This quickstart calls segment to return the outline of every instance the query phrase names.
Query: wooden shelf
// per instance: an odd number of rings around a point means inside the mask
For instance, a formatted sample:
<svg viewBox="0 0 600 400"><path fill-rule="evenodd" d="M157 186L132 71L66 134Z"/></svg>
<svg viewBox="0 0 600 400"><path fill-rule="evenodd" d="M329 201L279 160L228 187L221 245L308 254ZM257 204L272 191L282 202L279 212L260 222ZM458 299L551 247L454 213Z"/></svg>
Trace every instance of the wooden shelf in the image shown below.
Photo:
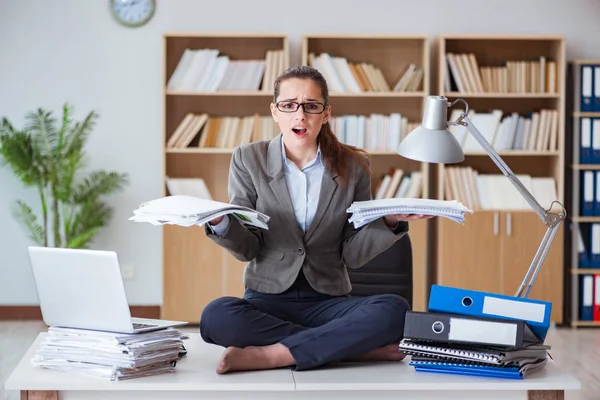
<svg viewBox="0 0 600 400"><path fill-rule="evenodd" d="M599 327L600 325L600 321L581 321L577 320L575 321L571 321L571 326L578 327Z"/></svg>
<svg viewBox="0 0 600 400"><path fill-rule="evenodd" d="M575 170L600 170L600 164L574 164L570 166L570 167Z"/></svg>
<svg viewBox="0 0 600 400"><path fill-rule="evenodd" d="M600 112L588 112L574 111L573 113L572 111L572 116L575 118L600 118Z"/></svg>
<svg viewBox="0 0 600 400"><path fill-rule="evenodd" d="M571 271L572 274L577 275L596 274L600 274L600 269L598 268L572 268Z"/></svg>
<svg viewBox="0 0 600 400"><path fill-rule="evenodd" d="M481 93L459 92L446 92L444 95L450 99L459 98L475 98L514 99L556 99L560 98L560 94L556 93L497 93L485 92Z"/></svg>
<svg viewBox="0 0 600 400"><path fill-rule="evenodd" d="M591 217L575 216L574 217L570 217L570 219L572 222L583 223L600 223L600 216L596 217L596 216Z"/></svg>
<svg viewBox="0 0 600 400"><path fill-rule="evenodd" d="M166 91L166 96L200 96L217 97L221 96L226 97L265 97L269 98L273 96L271 92L253 91L227 91L205 92L181 91Z"/></svg>
<svg viewBox="0 0 600 400"><path fill-rule="evenodd" d="M566 70L564 37L555 35L441 35L436 42L436 93L442 93L451 101L462 97L468 104L469 110L476 114L502 110L502 119L514 113L527 118L533 113L545 109L557 110L558 118L557 123L556 146L548 146L543 150L507 150L498 152L514 173L538 177L553 177L556 183L557 200L563 203L564 191L564 120L565 84L563 76ZM475 214L466 216L465 224L461 225L442 219L436 220L436 283L446 285L512 295L520 283L534 257L546 228L532 210L515 211L499 210L476 210ZM542 58L556 63L555 90L542 92L534 86L526 86L525 92L516 85L509 91L489 88L484 81L481 67L507 67L509 61L535 61ZM466 177L475 184L466 170L449 170L456 167L469 167L480 175L503 175L495 164L483 150L477 152L465 151L465 161L456 164L436 165L436 198L446 200L446 190L452 193L452 197L466 204L472 197L462 190L467 184L452 184ZM551 320L560 324L563 320L563 237L565 229L561 227L555 237L538 279L531 297L553 302ZM454 68L448 67L448 53L468 55L454 60L464 67L468 65L466 73L467 84L465 89L455 83ZM459 103L451 108L464 110L464 105ZM446 180L449 172L454 180ZM453 192L462 193L458 199ZM446 77L451 82L449 87L446 83ZM485 126L476 126L483 130Z"/></svg>

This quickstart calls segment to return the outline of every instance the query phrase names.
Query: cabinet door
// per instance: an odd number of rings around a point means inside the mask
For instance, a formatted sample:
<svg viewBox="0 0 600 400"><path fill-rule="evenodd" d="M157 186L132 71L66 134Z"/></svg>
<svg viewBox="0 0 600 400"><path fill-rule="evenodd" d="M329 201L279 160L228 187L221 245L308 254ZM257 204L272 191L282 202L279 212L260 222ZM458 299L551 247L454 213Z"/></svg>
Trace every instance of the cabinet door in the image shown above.
<svg viewBox="0 0 600 400"><path fill-rule="evenodd" d="M535 213L531 211L502 212L502 279L503 293L507 295L514 295L521 283L534 257L546 231L546 227ZM557 323L561 323L563 318L563 273L562 269L563 261L563 227L557 233L547 254L531 291L528 297L552 302L552 309L551 320Z"/></svg>
<svg viewBox="0 0 600 400"><path fill-rule="evenodd" d="M437 277L436 282L441 285L498 293L501 289L500 256L499 213L491 211L479 211L472 215L468 214L464 226L445 218L439 218L438 223L439 252L437 256Z"/></svg>

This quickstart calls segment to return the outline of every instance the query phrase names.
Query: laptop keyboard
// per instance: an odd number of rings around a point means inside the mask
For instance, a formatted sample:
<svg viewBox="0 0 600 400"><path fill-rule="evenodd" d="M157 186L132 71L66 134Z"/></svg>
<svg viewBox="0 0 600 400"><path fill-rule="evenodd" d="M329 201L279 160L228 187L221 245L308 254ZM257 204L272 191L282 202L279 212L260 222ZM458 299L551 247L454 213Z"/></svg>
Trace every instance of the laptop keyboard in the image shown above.
<svg viewBox="0 0 600 400"><path fill-rule="evenodd" d="M138 329L149 328L156 327L159 325L153 324L135 323L133 323L133 327L134 329Z"/></svg>

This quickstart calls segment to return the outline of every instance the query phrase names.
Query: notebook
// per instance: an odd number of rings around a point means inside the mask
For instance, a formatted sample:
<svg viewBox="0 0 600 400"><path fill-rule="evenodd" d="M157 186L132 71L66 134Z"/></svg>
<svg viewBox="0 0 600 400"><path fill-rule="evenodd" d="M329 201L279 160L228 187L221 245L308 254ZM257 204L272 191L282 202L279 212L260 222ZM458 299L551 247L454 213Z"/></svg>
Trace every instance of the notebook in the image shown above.
<svg viewBox="0 0 600 400"><path fill-rule="evenodd" d="M485 365L477 363L466 363L439 361L411 360L409 365L414 366L416 371L423 372L433 372L464 375L484 376L513 379L520 379L529 374L543 369L547 362L547 358L538 360L527 362L520 366L499 366Z"/></svg>
<svg viewBox="0 0 600 400"><path fill-rule="evenodd" d="M408 355L420 357L427 357L444 361L451 361L462 362L469 361L492 365L505 365L523 360L544 359L547 357L550 346L541 344L532 345L519 349L500 349L491 347L487 347L437 343L434 345L430 343L423 343L404 338L399 345L399 350Z"/></svg>

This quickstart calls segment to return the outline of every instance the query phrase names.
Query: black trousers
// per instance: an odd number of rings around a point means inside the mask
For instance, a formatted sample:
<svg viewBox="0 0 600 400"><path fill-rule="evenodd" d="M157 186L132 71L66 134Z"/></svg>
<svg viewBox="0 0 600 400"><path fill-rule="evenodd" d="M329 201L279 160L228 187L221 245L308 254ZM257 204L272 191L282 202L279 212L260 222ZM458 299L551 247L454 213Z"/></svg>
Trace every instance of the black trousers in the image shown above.
<svg viewBox="0 0 600 400"><path fill-rule="evenodd" d="M301 272L293 286L282 294L265 294L247 288L243 298L223 297L210 302L202 313L200 324L200 334L206 342L226 347L262 346L280 343L289 349L296 362L295 370L304 370L314 368L327 363L346 360L380 347L399 342L403 334L405 314L409 307L408 302L400 296L389 294L376 295L365 297L332 296L319 293L314 290Z"/></svg>

